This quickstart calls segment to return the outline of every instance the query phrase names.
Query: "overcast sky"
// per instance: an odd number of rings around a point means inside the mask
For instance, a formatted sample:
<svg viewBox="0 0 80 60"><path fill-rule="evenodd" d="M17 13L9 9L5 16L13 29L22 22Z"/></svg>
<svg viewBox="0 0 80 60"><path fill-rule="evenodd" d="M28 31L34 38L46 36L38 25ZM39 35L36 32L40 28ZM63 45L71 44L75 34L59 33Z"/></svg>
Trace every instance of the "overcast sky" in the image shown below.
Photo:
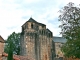
<svg viewBox="0 0 80 60"><path fill-rule="evenodd" d="M58 11L63 7L70 2L72 2L78 5L80 2L79 0L0 0L0 34L4 39L8 39L7 38L11 33L15 31L16 33L21 32L21 26L31 17L37 21L41 23L42 23L46 24L47 28L48 28L53 32L53 36L62 36L59 34L60 30L59 26L60 22L58 20L59 13Z"/></svg>

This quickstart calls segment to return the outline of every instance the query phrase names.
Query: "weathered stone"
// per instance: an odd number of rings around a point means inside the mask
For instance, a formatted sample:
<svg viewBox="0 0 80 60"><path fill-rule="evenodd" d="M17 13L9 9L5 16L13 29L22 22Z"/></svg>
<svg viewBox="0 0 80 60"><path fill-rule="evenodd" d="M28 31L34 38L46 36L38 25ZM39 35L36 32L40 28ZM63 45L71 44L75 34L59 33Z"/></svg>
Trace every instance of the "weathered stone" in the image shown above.
<svg viewBox="0 0 80 60"><path fill-rule="evenodd" d="M5 43L3 42L5 42L3 38L0 36L0 60L2 60L2 54L4 51L4 47Z"/></svg>
<svg viewBox="0 0 80 60"><path fill-rule="evenodd" d="M52 46L52 40L53 36L51 31L48 29L46 29L46 25L41 23L36 22L34 19L30 18L26 23L22 25L22 33L25 33L21 35L21 55L23 55L27 56L27 55L35 59L36 60L52 60L52 50L51 52ZM28 27L25 27L26 26Z"/></svg>

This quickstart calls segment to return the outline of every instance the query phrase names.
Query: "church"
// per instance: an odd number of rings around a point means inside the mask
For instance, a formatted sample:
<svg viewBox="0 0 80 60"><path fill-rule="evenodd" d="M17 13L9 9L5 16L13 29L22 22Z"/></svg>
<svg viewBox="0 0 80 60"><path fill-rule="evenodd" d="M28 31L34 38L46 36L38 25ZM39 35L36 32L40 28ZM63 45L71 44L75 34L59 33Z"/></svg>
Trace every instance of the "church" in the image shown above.
<svg viewBox="0 0 80 60"><path fill-rule="evenodd" d="M53 33L48 29L47 29L45 24L40 23L36 21L32 18L31 18L27 21L21 26L22 28L20 42L20 46L21 44L20 49L20 55L13 55L13 59L16 60L80 60L80 59L67 58L65 57L63 52L61 50L62 45L65 43L66 43L67 40L65 38L61 37L57 37L53 36ZM0 60L7 60L8 54L4 52L5 41L0 35Z"/></svg>
<svg viewBox="0 0 80 60"><path fill-rule="evenodd" d="M32 18L29 19L29 20L22 25L21 39L20 40L21 46L20 50L21 48L20 54L23 56L28 56L34 59L35 60L54 60L55 51L54 46L53 37L53 33L48 29L47 29L45 24L40 23L36 21Z"/></svg>

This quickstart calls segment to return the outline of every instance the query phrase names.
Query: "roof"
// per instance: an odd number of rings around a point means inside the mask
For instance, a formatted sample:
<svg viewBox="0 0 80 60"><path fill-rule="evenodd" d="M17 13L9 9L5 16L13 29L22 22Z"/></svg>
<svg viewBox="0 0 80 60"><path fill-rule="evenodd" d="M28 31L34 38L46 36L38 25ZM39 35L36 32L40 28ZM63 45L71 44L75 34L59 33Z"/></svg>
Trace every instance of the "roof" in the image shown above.
<svg viewBox="0 0 80 60"><path fill-rule="evenodd" d="M23 56L17 55L13 55L13 59L16 60L35 60L27 56ZM3 53L2 56L7 57L8 57L8 54L7 53Z"/></svg>
<svg viewBox="0 0 80 60"><path fill-rule="evenodd" d="M46 25L41 23L40 23L36 21L35 21L31 16L30 19L23 24L22 26L26 24L27 22L31 22L36 23L40 25Z"/></svg>
<svg viewBox="0 0 80 60"><path fill-rule="evenodd" d="M57 37L53 36L53 41L55 42L66 43L67 40L65 38L61 37Z"/></svg>
<svg viewBox="0 0 80 60"><path fill-rule="evenodd" d="M5 41L1 36L0 34L0 42L4 43Z"/></svg>
<svg viewBox="0 0 80 60"><path fill-rule="evenodd" d="M8 54L6 53L2 53L2 57L8 57ZM21 60L19 58L15 57L12 58L15 60Z"/></svg>
<svg viewBox="0 0 80 60"><path fill-rule="evenodd" d="M39 23L32 18L32 17L26 22L30 22Z"/></svg>
<svg viewBox="0 0 80 60"><path fill-rule="evenodd" d="M53 33L47 28L46 31L49 33Z"/></svg>

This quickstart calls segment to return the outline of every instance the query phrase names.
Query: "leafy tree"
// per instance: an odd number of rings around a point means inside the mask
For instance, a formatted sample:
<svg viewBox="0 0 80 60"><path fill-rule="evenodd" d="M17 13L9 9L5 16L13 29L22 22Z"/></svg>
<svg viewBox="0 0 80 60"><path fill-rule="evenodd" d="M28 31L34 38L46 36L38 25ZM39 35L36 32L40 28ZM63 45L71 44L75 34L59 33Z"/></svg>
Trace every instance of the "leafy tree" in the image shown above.
<svg viewBox="0 0 80 60"><path fill-rule="evenodd" d="M13 60L13 43L14 42L10 41L9 46L8 56L7 60Z"/></svg>
<svg viewBox="0 0 80 60"><path fill-rule="evenodd" d="M6 42L8 43L6 43L4 51L7 53L8 53L9 49L10 42L12 41L13 43L13 54L15 54L19 55L20 53L20 33L16 33L14 32L9 36L8 37Z"/></svg>
<svg viewBox="0 0 80 60"><path fill-rule="evenodd" d="M63 45L62 50L63 51L65 56L70 57L80 58L80 7L79 6L75 6L74 3L71 2L66 5L68 6L64 6L62 10L60 10L61 15L60 13L59 18L60 23L61 21L61 25L59 26L61 29L61 33L63 37L67 39L67 42Z"/></svg>

